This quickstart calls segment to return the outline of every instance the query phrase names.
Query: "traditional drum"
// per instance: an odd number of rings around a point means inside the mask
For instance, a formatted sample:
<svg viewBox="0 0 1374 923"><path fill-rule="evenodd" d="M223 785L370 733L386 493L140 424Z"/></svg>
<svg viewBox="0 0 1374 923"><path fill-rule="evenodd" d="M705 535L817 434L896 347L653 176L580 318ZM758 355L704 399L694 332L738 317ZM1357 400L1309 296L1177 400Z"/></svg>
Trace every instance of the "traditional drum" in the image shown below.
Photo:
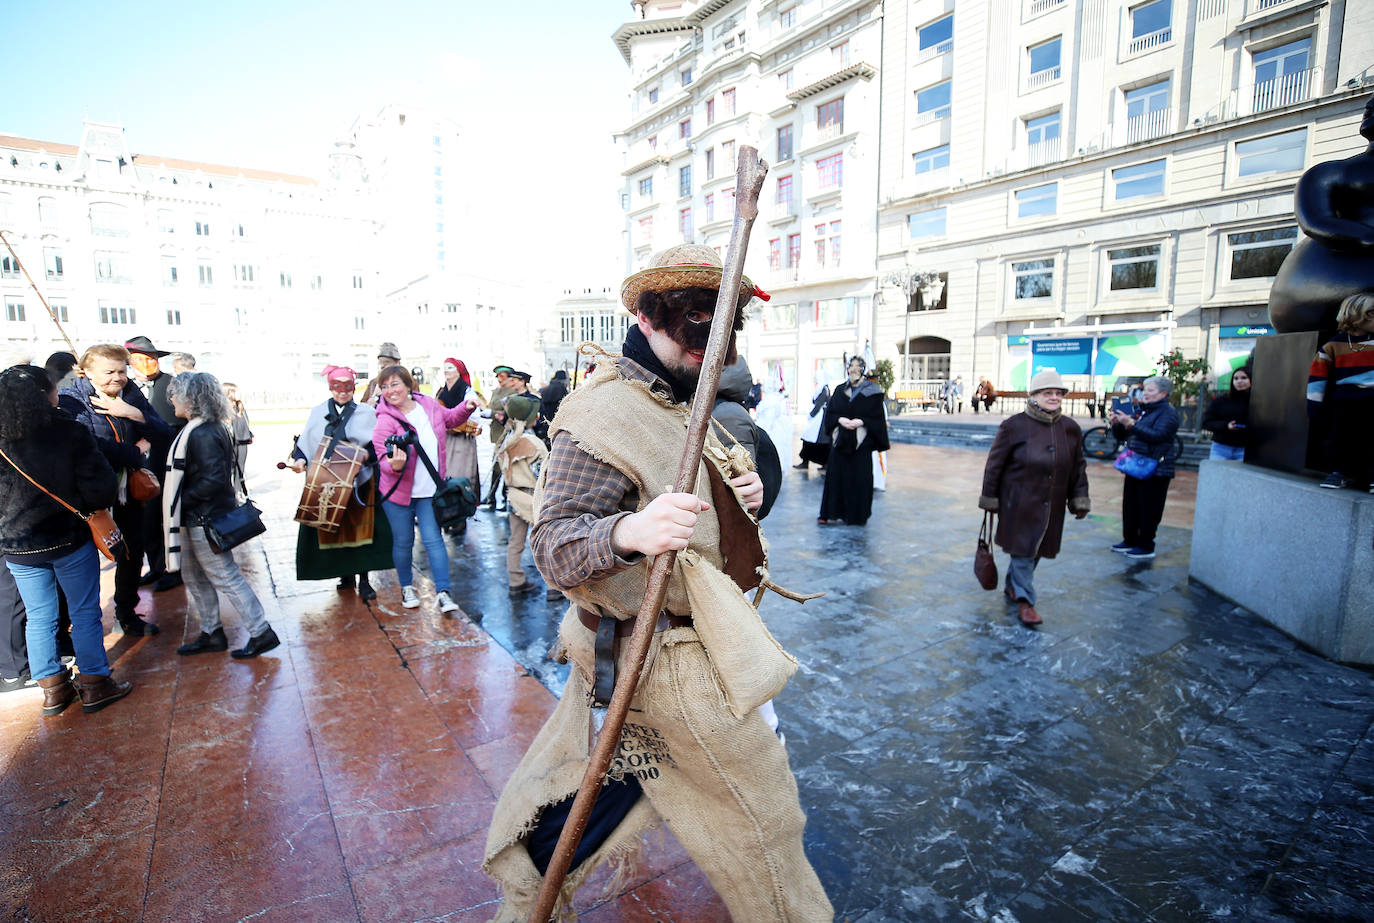
<svg viewBox="0 0 1374 923"><path fill-rule="evenodd" d="M335 440L326 436L321 438L309 465L301 498L294 518L297 522L321 532L330 534L337 533L343 525L350 503L354 503L354 483L367 460L368 453L366 447ZM369 515L367 540L370 540L371 524Z"/></svg>

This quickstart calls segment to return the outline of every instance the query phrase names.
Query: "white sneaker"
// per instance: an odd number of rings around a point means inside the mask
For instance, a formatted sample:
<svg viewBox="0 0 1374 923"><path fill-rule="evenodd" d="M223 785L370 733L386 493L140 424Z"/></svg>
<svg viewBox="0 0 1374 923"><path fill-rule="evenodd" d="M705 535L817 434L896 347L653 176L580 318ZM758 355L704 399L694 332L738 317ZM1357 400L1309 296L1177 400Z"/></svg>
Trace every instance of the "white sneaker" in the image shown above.
<svg viewBox="0 0 1374 923"><path fill-rule="evenodd" d="M461 611L461 607L453 600L447 591L439 591L436 596L436 600L442 614L456 611Z"/></svg>
<svg viewBox="0 0 1374 923"><path fill-rule="evenodd" d="M419 597L412 586L402 586L402 607L409 609L419 608L420 603Z"/></svg>

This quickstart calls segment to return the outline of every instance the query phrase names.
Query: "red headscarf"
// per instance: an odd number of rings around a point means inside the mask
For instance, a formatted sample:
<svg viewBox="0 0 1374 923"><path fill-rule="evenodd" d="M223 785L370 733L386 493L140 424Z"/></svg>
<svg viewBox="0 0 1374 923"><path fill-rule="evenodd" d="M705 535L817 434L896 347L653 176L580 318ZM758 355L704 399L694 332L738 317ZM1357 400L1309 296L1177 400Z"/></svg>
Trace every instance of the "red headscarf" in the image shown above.
<svg viewBox="0 0 1374 923"><path fill-rule="evenodd" d="M461 380L469 387L471 387L471 380L470 375L466 366L462 361L455 358L449 357L444 360L444 362L453 364L457 369Z"/></svg>
<svg viewBox="0 0 1374 923"><path fill-rule="evenodd" d="M349 378L356 380L357 376L355 371L351 368L346 366L327 365L323 370L323 374L327 382Z"/></svg>

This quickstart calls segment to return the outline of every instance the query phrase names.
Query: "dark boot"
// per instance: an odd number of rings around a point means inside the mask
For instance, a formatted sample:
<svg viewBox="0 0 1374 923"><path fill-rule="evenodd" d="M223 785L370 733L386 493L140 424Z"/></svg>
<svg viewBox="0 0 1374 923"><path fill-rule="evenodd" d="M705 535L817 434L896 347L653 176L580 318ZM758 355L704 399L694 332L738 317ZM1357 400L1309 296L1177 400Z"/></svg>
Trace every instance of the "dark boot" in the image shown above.
<svg viewBox="0 0 1374 923"><path fill-rule="evenodd" d="M153 585L154 592L162 592L183 585L183 579L179 571L162 575Z"/></svg>
<svg viewBox="0 0 1374 923"><path fill-rule="evenodd" d="M350 590L355 588L356 583L354 575L346 575L341 577L337 586L337 589L344 590Z"/></svg>
<svg viewBox="0 0 1374 923"><path fill-rule="evenodd" d="M43 689L44 697L42 712L43 716L54 716L59 714L63 711L76 699L78 694L70 672L65 667L59 674L39 679L38 684Z"/></svg>
<svg viewBox="0 0 1374 923"><path fill-rule="evenodd" d="M231 651L231 656L236 659L244 659L256 657L279 646L280 642L273 629L269 626L260 635L250 638L243 648Z"/></svg>
<svg viewBox="0 0 1374 923"><path fill-rule="evenodd" d="M124 634L131 636L150 636L157 635L161 629L156 625L145 621L135 612L117 616L117 620Z"/></svg>
<svg viewBox="0 0 1374 923"><path fill-rule="evenodd" d="M131 682L116 681L107 675L97 675L79 674L77 680L83 712L90 713L98 711L130 693L133 687Z"/></svg>
<svg viewBox="0 0 1374 923"><path fill-rule="evenodd" d="M177 653L184 656L212 652L223 652L229 649L227 639L222 626L209 633L201 632L196 640L178 648Z"/></svg>
<svg viewBox="0 0 1374 923"><path fill-rule="evenodd" d="M370 583L367 574L363 573L358 575L357 582L357 590L359 598L363 601L369 601L377 599L377 593Z"/></svg>

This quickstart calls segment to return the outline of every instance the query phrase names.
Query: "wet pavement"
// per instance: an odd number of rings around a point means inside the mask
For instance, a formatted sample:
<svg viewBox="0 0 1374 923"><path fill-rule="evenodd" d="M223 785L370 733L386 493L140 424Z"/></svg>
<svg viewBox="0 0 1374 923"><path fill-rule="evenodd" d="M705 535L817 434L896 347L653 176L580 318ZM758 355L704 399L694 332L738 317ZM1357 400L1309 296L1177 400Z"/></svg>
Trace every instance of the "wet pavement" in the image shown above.
<svg viewBox="0 0 1374 923"><path fill-rule="evenodd" d="M1356 920L1374 916L1374 674L1324 661L1243 610L1186 581L1195 473L1176 478L1154 562L1130 562L1106 550L1119 536L1120 476L1105 465L1092 465L1093 516L1066 524L1064 552L1036 573L1043 627L1024 629L1000 594L981 591L971 575L981 452L900 445L889 456L889 483L867 528L816 526L820 476L792 470L767 526L775 581L793 590L828 594L802 606L771 596L762 610L773 632L802 665L776 703L807 817L807 850L842 920ZM137 682L133 695L101 712L40 719L37 690L0 695L0 921L464 921L489 919L498 893L479 869L486 824L500 787L553 705L564 674L544 660L561 608L537 595L512 601L505 594L505 516L479 512L463 539L450 541L456 598L483 622L439 618L426 580L421 610L402 610L393 573L376 581L382 596L369 608L331 584L295 582L293 512L300 481L270 469L273 426L250 452L250 484L272 527L238 554L284 644L256 661L176 657L183 630L183 590L149 596L143 607L164 631L152 639L106 638L116 674ZM725 910L679 845L655 837L635 877L609 896L599 874L578 897L583 921L721 921ZM242 621L226 613L230 641L242 641Z"/></svg>

